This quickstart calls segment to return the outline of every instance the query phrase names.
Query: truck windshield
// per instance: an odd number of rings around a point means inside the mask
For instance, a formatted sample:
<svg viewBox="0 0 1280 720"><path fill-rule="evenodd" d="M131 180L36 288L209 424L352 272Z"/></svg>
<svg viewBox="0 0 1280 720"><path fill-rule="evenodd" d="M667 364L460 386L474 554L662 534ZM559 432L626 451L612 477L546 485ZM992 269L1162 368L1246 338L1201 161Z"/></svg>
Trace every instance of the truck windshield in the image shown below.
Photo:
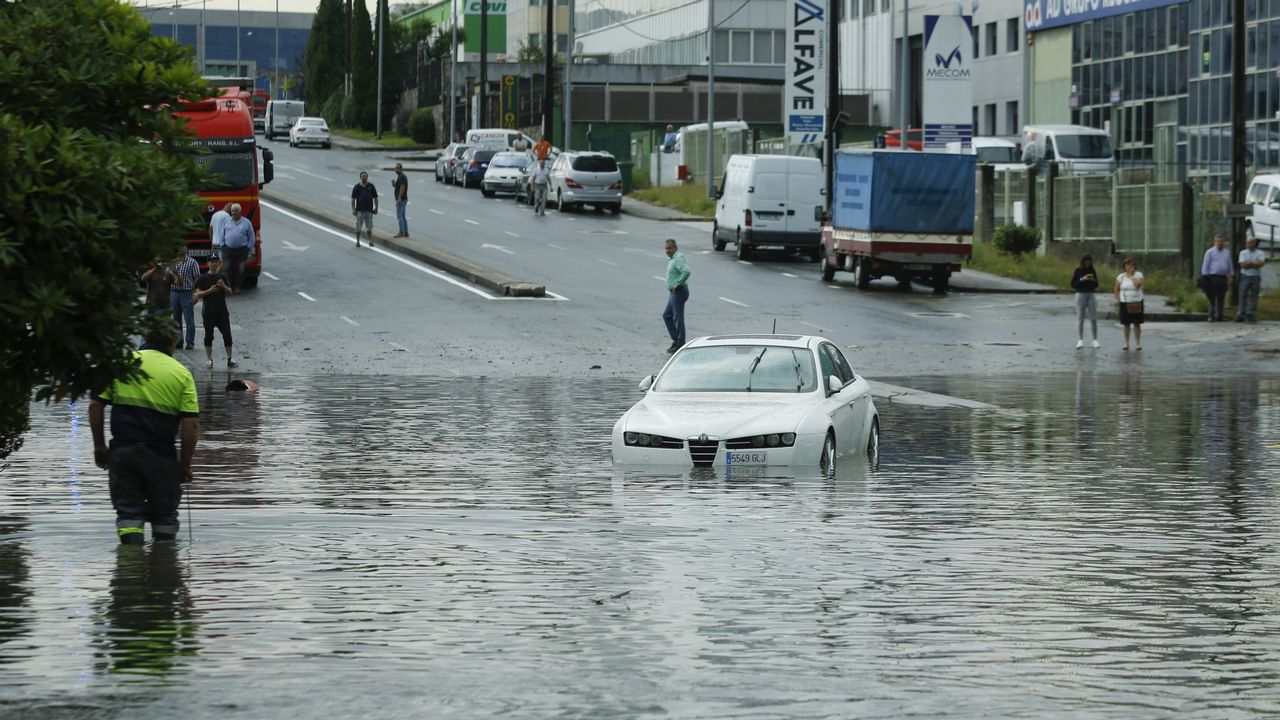
<svg viewBox="0 0 1280 720"><path fill-rule="evenodd" d="M1013 147L994 146L992 147L984 147L976 149L976 159L978 163L1000 164L1015 163L1020 163L1021 159Z"/></svg>
<svg viewBox="0 0 1280 720"><path fill-rule="evenodd" d="M1056 135L1055 140L1059 157L1066 159L1109 159L1113 156L1109 138L1101 135Z"/></svg>
<svg viewBox="0 0 1280 720"><path fill-rule="evenodd" d="M201 189L202 191L242 189L255 183L255 156L251 153L209 153L196 156L197 163L212 176Z"/></svg>

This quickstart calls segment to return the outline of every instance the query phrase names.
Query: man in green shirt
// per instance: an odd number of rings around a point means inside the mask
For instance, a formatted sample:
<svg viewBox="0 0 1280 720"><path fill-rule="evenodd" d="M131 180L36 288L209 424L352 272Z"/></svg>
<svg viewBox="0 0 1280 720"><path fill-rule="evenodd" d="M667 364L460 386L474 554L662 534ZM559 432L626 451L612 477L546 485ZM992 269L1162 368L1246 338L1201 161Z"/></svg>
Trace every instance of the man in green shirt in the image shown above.
<svg viewBox="0 0 1280 720"><path fill-rule="evenodd" d="M669 259L666 276L666 282L669 294L667 304L663 316L668 332L672 340L672 345L667 349L667 353L674 353L686 343L686 332L684 316L684 307L689 297L688 280L691 273L689 266L684 257L678 250L677 242L673 239L667 239L665 243L665 253Z"/></svg>
<svg viewBox="0 0 1280 720"><path fill-rule="evenodd" d="M116 513L117 533L122 544L143 544L145 523L150 521L154 540L174 540L178 534L181 485L191 479L191 466L198 430L198 402L194 381L189 370L171 356L175 348L176 336L171 328L150 334L136 356L140 363L141 375L128 382L117 381L91 401L89 415L94 444L95 464L108 470L111 500ZM111 442L108 447L104 437L104 413L107 404L113 406L111 416ZM181 430L181 455L175 453L174 440Z"/></svg>

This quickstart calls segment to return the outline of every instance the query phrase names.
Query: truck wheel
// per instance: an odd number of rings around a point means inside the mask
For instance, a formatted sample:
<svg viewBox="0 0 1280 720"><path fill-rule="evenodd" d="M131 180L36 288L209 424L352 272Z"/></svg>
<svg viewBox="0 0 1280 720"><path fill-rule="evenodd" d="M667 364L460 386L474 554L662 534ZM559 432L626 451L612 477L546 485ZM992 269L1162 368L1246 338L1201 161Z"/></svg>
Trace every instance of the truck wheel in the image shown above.
<svg viewBox="0 0 1280 720"><path fill-rule="evenodd" d="M721 239L718 224L713 224L713 249L716 251L723 251L726 246L726 242Z"/></svg>
<svg viewBox="0 0 1280 720"><path fill-rule="evenodd" d="M869 258L863 257L859 257L855 265L855 281L856 285L859 290L868 290L872 279L871 274L871 262Z"/></svg>
<svg viewBox="0 0 1280 720"><path fill-rule="evenodd" d="M821 275L823 282L832 282L835 276L836 268L832 265L827 257L821 256L819 261L820 263Z"/></svg>
<svg viewBox="0 0 1280 720"><path fill-rule="evenodd" d="M944 295L948 293L949 287L950 270L940 270L935 272L932 279L934 288L933 293L936 295Z"/></svg>
<svg viewBox="0 0 1280 720"><path fill-rule="evenodd" d="M243 288L256 288L258 284L260 276L260 270L255 270L253 271L247 271L242 279L242 284Z"/></svg>
<svg viewBox="0 0 1280 720"><path fill-rule="evenodd" d="M742 239L740 229L736 234L736 255L738 260L744 261L749 260L751 253L750 249Z"/></svg>

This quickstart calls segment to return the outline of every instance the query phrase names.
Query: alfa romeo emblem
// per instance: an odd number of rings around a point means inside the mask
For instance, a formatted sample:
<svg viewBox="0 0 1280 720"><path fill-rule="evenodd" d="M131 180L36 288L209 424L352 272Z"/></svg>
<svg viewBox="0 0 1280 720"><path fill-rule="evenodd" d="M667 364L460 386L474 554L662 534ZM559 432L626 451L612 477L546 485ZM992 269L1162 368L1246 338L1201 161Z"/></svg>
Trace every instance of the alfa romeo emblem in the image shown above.
<svg viewBox="0 0 1280 720"><path fill-rule="evenodd" d="M708 435L704 433L699 436L699 441L704 443L708 441Z"/></svg>

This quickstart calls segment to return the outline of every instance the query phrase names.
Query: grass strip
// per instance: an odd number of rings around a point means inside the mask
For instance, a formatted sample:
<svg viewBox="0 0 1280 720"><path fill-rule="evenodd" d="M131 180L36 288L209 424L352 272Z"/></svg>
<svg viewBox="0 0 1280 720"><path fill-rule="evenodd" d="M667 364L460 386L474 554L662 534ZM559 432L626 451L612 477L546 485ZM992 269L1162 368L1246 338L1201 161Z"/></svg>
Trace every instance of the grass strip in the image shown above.
<svg viewBox="0 0 1280 720"><path fill-rule="evenodd" d="M376 143L392 149L423 149L427 147L415 141L409 137L388 132L384 132L382 138L378 139L374 132L348 128L331 128L331 134Z"/></svg>
<svg viewBox="0 0 1280 720"><path fill-rule="evenodd" d="M683 185L663 186L633 190L631 196L641 201L677 210L692 215L712 220L715 215L715 201L708 198L706 187L701 185Z"/></svg>

